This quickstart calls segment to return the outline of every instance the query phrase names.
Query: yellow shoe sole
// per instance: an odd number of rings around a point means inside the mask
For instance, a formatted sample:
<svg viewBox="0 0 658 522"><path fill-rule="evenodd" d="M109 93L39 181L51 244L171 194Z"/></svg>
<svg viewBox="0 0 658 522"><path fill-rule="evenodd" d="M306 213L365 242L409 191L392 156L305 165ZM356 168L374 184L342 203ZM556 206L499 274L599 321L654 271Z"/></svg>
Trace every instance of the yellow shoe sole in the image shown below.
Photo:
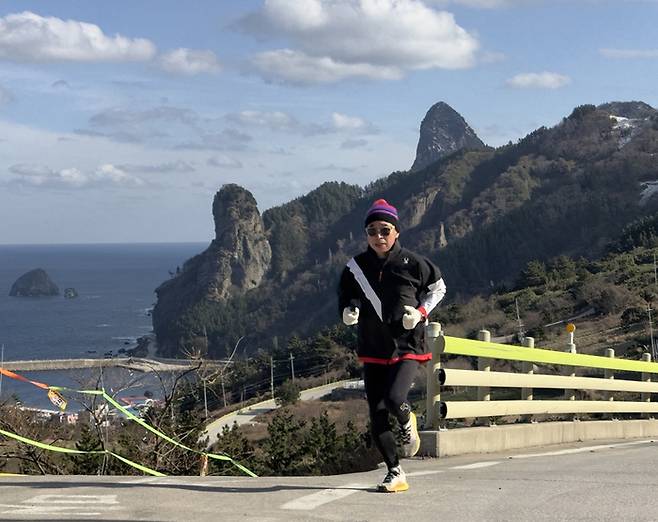
<svg viewBox="0 0 658 522"><path fill-rule="evenodd" d="M385 486L381 485L377 485L377 490L378 492L389 493L394 493L407 491L409 488L408 482L403 484L400 484L390 489Z"/></svg>

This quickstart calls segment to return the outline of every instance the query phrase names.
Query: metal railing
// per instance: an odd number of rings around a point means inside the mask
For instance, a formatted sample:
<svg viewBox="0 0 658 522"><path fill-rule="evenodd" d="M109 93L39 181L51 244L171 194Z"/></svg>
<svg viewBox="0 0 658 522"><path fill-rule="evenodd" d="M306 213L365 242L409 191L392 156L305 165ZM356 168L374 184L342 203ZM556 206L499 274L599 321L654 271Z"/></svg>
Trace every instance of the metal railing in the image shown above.
<svg viewBox="0 0 658 522"><path fill-rule="evenodd" d="M572 339L565 352L534 347L534 339L526 337L524 347L493 343L487 330L480 331L478 341L444 336L439 323L430 323L427 328L427 341L433 357L427 375L427 410L425 420L425 429L437 429L440 420L479 417L494 417L510 415L628 413L658 413L658 402L651 402L651 393L658 393L658 382L652 381L651 376L658 374L658 363L651 362L651 354L644 353L641 361L615 358L613 349L606 349L606 356L578 354ZM477 400L441 400L441 386L460 387L477 387ZM443 368L446 354L476 357L478 370ZM519 399L491 400L491 388L517 388ZM536 400L534 389L564 389L563 399ZM520 372L492 371L492 363L496 361L514 361L522 363ZM606 400L576 399L576 390L602 391ZM541 374L534 371L534 364L555 365L562 367L558 374ZM615 394L620 392L640 394L640 400L615 400ZM602 372L603 378L577 376L577 368L582 373ZM637 379L615 379L615 372L637 375Z"/></svg>

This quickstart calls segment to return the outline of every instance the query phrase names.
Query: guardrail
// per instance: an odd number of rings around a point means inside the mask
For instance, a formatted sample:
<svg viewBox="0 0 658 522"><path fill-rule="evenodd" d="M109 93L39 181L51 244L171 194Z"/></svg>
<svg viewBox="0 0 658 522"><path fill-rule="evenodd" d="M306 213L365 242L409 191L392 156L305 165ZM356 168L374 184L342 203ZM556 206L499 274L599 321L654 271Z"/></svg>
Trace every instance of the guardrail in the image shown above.
<svg viewBox="0 0 658 522"><path fill-rule="evenodd" d="M491 343L489 331L483 330L479 333L479 340L473 340L443 336L440 323L429 323L427 330L427 341L433 356L427 379L427 411L425 419L425 429L437 429L440 419L450 419L515 415L613 413L658 413L658 402L651 402L651 393L658 393L658 382L652 382L652 375L658 374L658 363L651 362L651 354L645 353L642 361L614 358L614 350L606 349L606 356L578 354L572 341L567 348L568 352L534 348L534 338L525 338L526 347ZM478 387L477 400L441 401L441 386ZM442 356L448 354L476 357L478 362L478 370L442 368ZM538 400L532 395L535 388L564 390L564 398L560 400ZM523 362L521 372L492 371L492 360ZM491 400L491 388L517 388L519 399ZM604 392L606 400L576 400L576 390L596 390ZM533 364L557 365L561 367L560 374L541 374L533 372ZM615 392L628 392L640 394L640 400L615 400ZM582 371L597 371L603 374L601 378L575 375L577 367ZM632 372L638 379L615 379L615 372Z"/></svg>

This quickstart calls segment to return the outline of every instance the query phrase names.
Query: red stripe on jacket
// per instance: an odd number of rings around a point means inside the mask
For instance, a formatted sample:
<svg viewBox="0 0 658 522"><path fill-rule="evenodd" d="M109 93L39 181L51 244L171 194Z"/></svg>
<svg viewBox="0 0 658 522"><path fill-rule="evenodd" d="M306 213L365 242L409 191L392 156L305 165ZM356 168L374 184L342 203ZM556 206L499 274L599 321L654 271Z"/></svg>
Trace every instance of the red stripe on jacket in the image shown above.
<svg viewBox="0 0 658 522"><path fill-rule="evenodd" d="M368 363L384 365L392 365L404 360L414 360L418 361L422 363L426 362L432 359L432 353L420 354L414 354L410 353L408 354L404 354L398 357L394 357L389 359L380 358L364 356L359 356L358 359L363 363Z"/></svg>

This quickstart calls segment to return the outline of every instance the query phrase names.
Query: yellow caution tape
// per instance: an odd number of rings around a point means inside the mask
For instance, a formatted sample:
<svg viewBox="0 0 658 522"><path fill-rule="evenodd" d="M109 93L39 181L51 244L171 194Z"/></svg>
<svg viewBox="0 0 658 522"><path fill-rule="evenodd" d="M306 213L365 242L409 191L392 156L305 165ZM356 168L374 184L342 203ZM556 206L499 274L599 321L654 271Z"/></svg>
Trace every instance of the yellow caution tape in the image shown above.
<svg viewBox="0 0 658 522"><path fill-rule="evenodd" d="M12 378L35 385L40 388L47 389L49 399L63 410L67 403L60 392L64 391L89 395L101 395L103 399L121 412L129 419L137 423L160 438L183 449L187 450L207 458L229 462L246 474L252 477L258 477L253 472L228 456L201 451L189 447L173 439L150 425L119 404L103 390L76 390L64 387L49 385L30 380L18 374L11 372L0 367L0 373ZM91 452L76 450L49 445L0 430L1 433L25 443L51 451L57 451L67 453L105 453L110 454L123 461L135 468L156 476L167 476L106 450Z"/></svg>
<svg viewBox="0 0 658 522"><path fill-rule="evenodd" d="M70 454L108 454L141 471L154 476L166 476L165 474L151 469L145 466L136 463L109 450L95 450L87 451L61 447L37 441L0 429L0 433L6 437L11 438L23 443L46 450L56 452Z"/></svg>

